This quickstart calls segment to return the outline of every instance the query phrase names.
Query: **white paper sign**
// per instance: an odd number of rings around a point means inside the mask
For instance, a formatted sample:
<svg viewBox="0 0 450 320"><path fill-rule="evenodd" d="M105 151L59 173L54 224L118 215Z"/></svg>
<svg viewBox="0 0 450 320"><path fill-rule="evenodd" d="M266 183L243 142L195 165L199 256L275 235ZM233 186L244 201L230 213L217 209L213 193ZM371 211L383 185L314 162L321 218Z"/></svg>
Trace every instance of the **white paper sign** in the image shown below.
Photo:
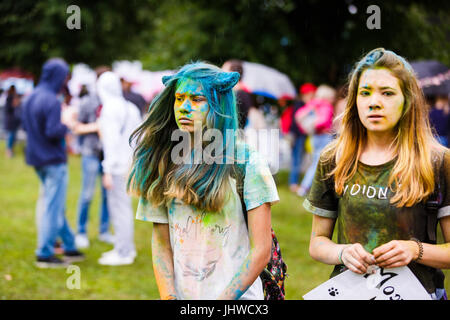
<svg viewBox="0 0 450 320"><path fill-rule="evenodd" d="M302 297L306 300L431 300L431 296L425 289L408 267L401 267L389 269L377 268L376 273L361 275L348 270L332 278L309 292Z"/></svg>

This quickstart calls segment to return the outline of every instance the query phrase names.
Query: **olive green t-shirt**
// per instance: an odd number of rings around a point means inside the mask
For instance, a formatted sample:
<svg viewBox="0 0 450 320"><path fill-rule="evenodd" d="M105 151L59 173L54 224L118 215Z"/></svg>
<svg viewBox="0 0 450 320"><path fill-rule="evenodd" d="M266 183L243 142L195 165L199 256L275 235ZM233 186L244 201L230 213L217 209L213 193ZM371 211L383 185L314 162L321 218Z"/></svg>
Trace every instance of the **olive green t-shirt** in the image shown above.
<svg viewBox="0 0 450 320"><path fill-rule="evenodd" d="M358 162L356 174L344 185L344 192L339 197L335 192L333 179L326 179L327 173L332 170L333 166L319 161L315 177L310 191L303 204L306 209L316 215L333 219L337 219L338 243L342 244L359 243L369 252L379 246L392 240L409 240L414 237L424 242L431 242L428 235L427 226L429 212L426 208L425 203L419 203L411 207L398 208L391 204L390 200L394 194L388 185L389 176L396 160L396 158L384 164L373 166ZM441 163L440 168L436 168L436 172L439 172L439 177L435 177L436 182L439 181L441 198L438 208L437 219L441 219L450 215L450 189L445 187L450 184L450 152L447 150L442 160L438 162L438 154L432 163ZM433 291L430 281L436 276L431 274L422 283L428 290ZM414 271L418 264L413 263L409 266L417 276L422 278ZM431 269L420 264L419 269ZM436 224L432 227L436 230Z"/></svg>

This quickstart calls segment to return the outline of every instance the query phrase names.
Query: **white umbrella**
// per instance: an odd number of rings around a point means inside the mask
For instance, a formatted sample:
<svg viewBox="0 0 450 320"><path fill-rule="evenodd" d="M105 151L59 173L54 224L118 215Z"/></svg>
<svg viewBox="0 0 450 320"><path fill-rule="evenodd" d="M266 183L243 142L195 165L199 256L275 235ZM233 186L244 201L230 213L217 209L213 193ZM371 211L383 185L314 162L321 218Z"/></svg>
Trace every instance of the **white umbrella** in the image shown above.
<svg viewBox="0 0 450 320"><path fill-rule="evenodd" d="M154 98L158 93L164 89L164 85L162 82L162 77L168 75L172 75L174 72L170 70L160 71L154 71L154 72L143 70L140 76L133 86L134 90L139 93L148 101Z"/></svg>
<svg viewBox="0 0 450 320"><path fill-rule="evenodd" d="M244 61L243 64L243 77L242 82L246 88L250 90L251 93L268 97L275 99L278 99L284 96L293 99L296 95L296 89L288 76L275 69L262 64L255 63Z"/></svg>
<svg viewBox="0 0 450 320"><path fill-rule="evenodd" d="M95 71L85 64L80 63L73 66L71 78L68 83L68 87L70 92L72 96L76 97L79 95L82 85L86 86L89 92L95 91L96 75Z"/></svg>
<svg viewBox="0 0 450 320"><path fill-rule="evenodd" d="M149 101L164 88L162 81L162 77L166 75L171 75L175 72L170 70L158 71L151 72L153 71L144 70L140 61L118 61L113 63L113 71L126 80L133 83L132 86L132 90L142 95L146 101Z"/></svg>

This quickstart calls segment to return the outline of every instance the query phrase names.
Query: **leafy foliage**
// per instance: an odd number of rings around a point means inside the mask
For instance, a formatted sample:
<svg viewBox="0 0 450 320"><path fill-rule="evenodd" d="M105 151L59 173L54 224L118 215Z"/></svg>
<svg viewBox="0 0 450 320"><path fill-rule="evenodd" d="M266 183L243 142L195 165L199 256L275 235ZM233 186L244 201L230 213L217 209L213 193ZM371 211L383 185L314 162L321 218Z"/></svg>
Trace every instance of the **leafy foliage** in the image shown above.
<svg viewBox="0 0 450 320"><path fill-rule="evenodd" d="M126 1L120 0L104 2L79 1L75 3L66 0L24 1L3 0L0 5L0 26L2 33L0 52L0 69L16 64L37 74L44 60L52 56L61 56L71 63L84 62L92 66L107 64L119 59L139 59L150 70L174 69L192 60L206 60L219 65L229 58L237 58L270 65L289 75L296 84L307 81L341 84L356 60L371 49L381 46L391 49L411 60L424 59L436 59L450 66L450 26L447 22L450 17L450 3L446 1L398 1L394 2L366 0L355 1L351 0L327 1L309 0L300 1L288 0L224 0L206 1L168 0ZM65 11L70 4L77 4L81 10L81 30L70 30L65 26L69 14ZM366 23L370 15L366 12L368 5L377 4L381 10L381 29L368 30ZM358 11L351 15L349 5L354 5Z"/></svg>

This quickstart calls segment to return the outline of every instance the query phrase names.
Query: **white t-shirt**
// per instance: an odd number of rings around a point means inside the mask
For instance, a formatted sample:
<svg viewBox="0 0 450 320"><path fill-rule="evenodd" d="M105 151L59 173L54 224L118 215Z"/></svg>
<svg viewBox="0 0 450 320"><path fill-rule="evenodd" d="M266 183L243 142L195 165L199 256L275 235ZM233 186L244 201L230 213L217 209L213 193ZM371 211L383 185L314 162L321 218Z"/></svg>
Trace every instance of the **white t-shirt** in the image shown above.
<svg viewBox="0 0 450 320"><path fill-rule="evenodd" d="M137 211L136 219L153 222L169 224L171 246L174 257L174 269L175 287L178 299L216 299L231 281L238 272L249 253L250 245L247 226L244 219L241 202L235 187L235 181L232 179L233 195L220 212L208 212L199 210L176 199L166 206L154 207L141 197ZM276 186L266 161L261 158L255 151L251 151L249 155L244 182L244 200L247 210L253 209L265 203L273 204L279 201ZM256 280L240 298L247 300L258 300L264 298L262 284L259 276Z"/></svg>

